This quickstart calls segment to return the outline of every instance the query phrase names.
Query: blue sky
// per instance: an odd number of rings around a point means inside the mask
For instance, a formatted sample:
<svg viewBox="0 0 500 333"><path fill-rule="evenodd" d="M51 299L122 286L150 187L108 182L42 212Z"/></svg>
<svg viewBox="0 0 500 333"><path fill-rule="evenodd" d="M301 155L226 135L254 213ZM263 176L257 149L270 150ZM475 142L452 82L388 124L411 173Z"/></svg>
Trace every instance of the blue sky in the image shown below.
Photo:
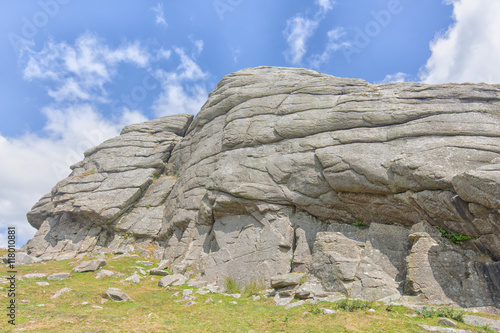
<svg viewBox="0 0 500 333"><path fill-rule="evenodd" d="M126 1L66 0L0 1L0 247L4 245L5 228L10 224L18 227L21 246L35 231L26 223L25 214L59 180L69 174L69 166L82 158L83 151L115 135L127 124L181 112L196 113L218 81L225 75L243 68L265 65L311 68L334 76L362 78L372 83L395 81L500 83L500 45L499 2L490 0L310 0L174 0L166 1L130 0Z"/></svg>

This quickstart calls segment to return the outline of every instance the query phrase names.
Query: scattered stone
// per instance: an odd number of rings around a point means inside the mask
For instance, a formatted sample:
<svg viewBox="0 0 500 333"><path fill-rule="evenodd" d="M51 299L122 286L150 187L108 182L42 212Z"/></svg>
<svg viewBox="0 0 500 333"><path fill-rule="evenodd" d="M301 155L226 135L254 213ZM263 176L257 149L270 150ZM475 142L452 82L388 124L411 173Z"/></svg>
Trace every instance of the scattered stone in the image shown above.
<svg viewBox="0 0 500 333"><path fill-rule="evenodd" d="M56 292L52 297L53 298L57 298L63 294L64 293L71 291L71 290L72 289L64 287L66 288L63 288Z"/></svg>
<svg viewBox="0 0 500 333"><path fill-rule="evenodd" d="M119 289L117 288L108 288L105 293L105 296L110 299L116 302L126 301L128 300L133 301L129 296Z"/></svg>
<svg viewBox="0 0 500 333"><path fill-rule="evenodd" d="M448 318L439 318L438 321L438 323L449 327L456 327L457 325L458 324L454 321Z"/></svg>
<svg viewBox="0 0 500 333"><path fill-rule="evenodd" d="M295 286L299 284L301 279L307 274L304 273L289 273L280 275L271 278L271 286L276 289L281 288L292 286Z"/></svg>
<svg viewBox="0 0 500 333"><path fill-rule="evenodd" d="M37 285L43 286L47 286L50 284L47 282L36 282Z"/></svg>
<svg viewBox="0 0 500 333"><path fill-rule="evenodd" d="M186 279L183 275L179 274L175 274L173 275L169 275L162 278L160 280L158 283L159 288L160 287L173 286L177 286L181 285L185 283Z"/></svg>
<svg viewBox="0 0 500 333"><path fill-rule="evenodd" d="M237 302L236 301L232 301L228 303L233 304L235 304L236 306Z"/></svg>
<svg viewBox="0 0 500 333"><path fill-rule="evenodd" d="M470 315L464 315L464 322L469 325L481 326L484 325L490 325L490 329L491 329L497 332L500 332L500 320L489 319L487 318Z"/></svg>
<svg viewBox="0 0 500 333"><path fill-rule="evenodd" d="M207 285L207 282L203 281L200 281L192 280L187 282L188 286L194 288L199 288L203 287Z"/></svg>
<svg viewBox="0 0 500 333"><path fill-rule="evenodd" d="M176 292L172 294L171 297L179 297L179 292Z"/></svg>
<svg viewBox="0 0 500 333"><path fill-rule="evenodd" d="M191 306L195 304L197 304L197 302L191 301L188 302L183 305L186 306Z"/></svg>
<svg viewBox="0 0 500 333"><path fill-rule="evenodd" d="M32 273L24 275L24 278L30 279L41 278L45 277L48 275L44 273Z"/></svg>
<svg viewBox="0 0 500 333"><path fill-rule="evenodd" d="M169 275L169 272L165 270L156 268L154 268L149 270L149 274L152 275L165 276Z"/></svg>
<svg viewBox="0 0 500 333"><path fill-rule="evenodd" d="M260 300L261 298L261 297L256 295L252 295L253 300L256 301Z"/></svg>
<svg viewBox="0 0 500 333"><path fill-rule="evenodd" d="M30 303L30 300L20 300L17 302L25 304Z"/></svg>
<svg viewBox="0 0 500 333"><path fill-rule="evenodd" d="M15 255L15 265L21 265L35 263L41 262L41 259L34 257L31 256L26 253L22 252L16 252ZM3 263L8 264L9 263L9 259L8 254L7 254L2 257Z"/></svg>
<svg viewBox="0 0 500 333"><path fill-rule="evenodd" d="M45 304L38 304L35 306L40 307L45 307Z"/></svg>
<svg viewBox="0 0 500 333"><path fill-rule="evenodd" d="M95 271L104 266L107 264L105 260L93 260L89 261L83 261L73 268L73 271L81 273L82 272Z"/></svg>
<svg viewBox="0 0 500 333"><path fill-rule="evenodd" d="M107 277L111 277L115 275L115 272L108 270L103 269L99 271L94 275L98 279Z"/></svg>
<svg viewBox="0 0 500 333"><path fill-rule="evenodd" d="M210 293L210 291L206 290L199 290L195 292L199 294L201 295L204 295Z"/></svg>
<svg viewBox="0 0 500 333"><path fill-rule="evenodd" d="M237 299L241 297L241 294L222 294L225 296L236 298L237 298Z"/></svg>
<svg viewBox="0 0 500 333"><path fill-rule="evenodd" d="M52 280L59 281L67 279L70 277L70 273L55 273L47 277L48 280Z"/></svg>
<svg viewBox="0 0 500 333"><path fill-rule="evenodd" d="M368 312L372 312L373 313L377 311L373 309L369 309Z"/></svg>
<svg viewBox="0 0 500 333"><path fill-rule="evenodd" d="M145 271L141 268L137 270L139 271L138 272L142 275L146 275L147 274L146 271Z"/></svg>
<svg viewBox="0 0 500 333"><path fill-rule="evenodd" d="M89 303L85 301L81 303L79 304L81 305L88 305Z"/></svg>
<svg viewBox="0 0 500 333"><path fill-rule="evenodd" d="M422 325L418 325L428 331L433 332L453 333L468 333L468 331L467 330L452 328L436 326Z"/></svg>
<svg viewBox="0 0 500 333"><path fill-rule="evenodd" d="M208 303L213 302L213 299L211 298L207 298L204 302L205 304Z"/></svg>
<svg viewBox="0 0 500 333"><path fill-rule="evenodd" d="M153 263L149 261L136 261L136 263L144 266L149 266L153 265Z"/></svg>
<svg viewBox="0 0 500 333"><path fill-rule="evenodd" d="M303 300L301 300L299 301L287 304L285 307L285 309L288 309L303 305L306 302Z"/></svg>
<svg viewBox="0 0 500 333"><path fill-rule="evenodd" d="M92 308L99 309L103 309L103 307L94 305L93 307L92 305Z"/></svg>
<svg viewBox="0 0 500 333"><path fill-rule="evenodd" d="M184 291L183 289L183 294L182 298L185 300L189 300L190 301L198 299L196 298L198 297L192 296L193 290L191 289L185 289Z"/></svg>
<svg viewBox="0 0 500 333"><path fill-rule="evenodd" d="M325 315L329 315L334 314L337 312L334 310L330 309L322 308L324 316Z"/></svg>
<svg viewBox="0 0 500 333"><path fill-rule="evenodd" d="M100 300L100 304L103 304L109 301L109 299L105 298L101 298Z"/></svg>
<svg viewBox="0 0 500 333"><path fill-rule="evenodd" d="M291 302L294 298L292 297L282 297L278 294L276 294L273 300L276 306L285 306Z"/></svg>
<svg viewBox="0 0 500 333"><path fill-rule="evenodd" d="M307 282L303 284L296 290L295 295L298 298L305 299L317 297L324 297L328 296L328 294L324 289L320 283L317 283Z"/></svg>
<svg viewBox="0 0 500 333"><path fill-rule="evenodd" d="M133 275L125 279L125 281L127 281L135 283L140 283L140 276L136 274L133 274Z"/></svg>

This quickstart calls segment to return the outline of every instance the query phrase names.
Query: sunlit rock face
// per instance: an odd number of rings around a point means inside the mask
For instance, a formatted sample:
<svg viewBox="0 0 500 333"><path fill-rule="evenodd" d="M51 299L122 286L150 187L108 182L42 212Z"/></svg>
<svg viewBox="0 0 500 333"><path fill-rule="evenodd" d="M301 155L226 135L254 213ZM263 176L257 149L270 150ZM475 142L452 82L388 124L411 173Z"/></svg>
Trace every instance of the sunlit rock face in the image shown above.
<svg viewBox="0 0 500 333"><path fill-rule="evenodd" d="M431 303L456 303L463 306L491 305L500 301L500 85L394 83L373 85L359 79L339 78L304 69L259 67L241 70L222 79L196 117L183 113L125 127L120 135L86 152L84 160L73 166L71 175L56 185L28 214L29 223L40 230L24 248L29 254L45 259L62 259L117 249L132 243L141 246L155 244L154 256L169 261L172 271L180 273L190 270L207 280L222 283L227 276L245 283L255 279L269 283L271 277L293 271L304 271L316 276L326 290L364 299L396 299L406 294ZM457 245L444 237L436 226L456 237L471 236Z"/></svg>

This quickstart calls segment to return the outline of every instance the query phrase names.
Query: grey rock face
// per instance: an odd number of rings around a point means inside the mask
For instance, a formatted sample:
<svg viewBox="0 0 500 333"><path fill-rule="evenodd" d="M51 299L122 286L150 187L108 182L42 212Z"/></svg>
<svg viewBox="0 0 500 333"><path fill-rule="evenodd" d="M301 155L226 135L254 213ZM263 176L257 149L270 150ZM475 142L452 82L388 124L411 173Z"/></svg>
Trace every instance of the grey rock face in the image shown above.
<svg viewBox="0 0 500 333"><path fill-rule="evenodd" d="M433 300L465 306L482 306L500 303L500 177L500 87L495 85L395 83L372 85L362 80L339 78L304 69L260 67L241 70L223 77L194 120L190 115L170 116L126 127L120 135L86 152L84 160L74 165L72 174L41 199L28 214L29 222L40 230L23 250L32 256L48 259L117 250L133 243L156 243L155 257L166 261L174 273L184 274L188 269L221 287L228 276L244 284L257 280L269 286L273 276L295 272L304 272L316 275L326 292L340 292L347 296L387 300L410 294L421 301ZM473 238L458 245L442 237L433 226L439 226L451 234L462 234Z"/></svg>
<svg viewBox="0 0 500 333"><path fill-rule="evenodd" d="M89 261L83 261L73 268L73 271L81 273L82 272L96 271L97 270L102 267L106 265L106 261L104 260L93 260Z"/></svg>
<svg viewBox="0 0 500 333"><path fill-rule="evenodd" d="M128 295L119 289L117 288L108 288L105 293L106 298L110 299L116 302L126 301L131 300L129 301L133 301Z"/></svg>

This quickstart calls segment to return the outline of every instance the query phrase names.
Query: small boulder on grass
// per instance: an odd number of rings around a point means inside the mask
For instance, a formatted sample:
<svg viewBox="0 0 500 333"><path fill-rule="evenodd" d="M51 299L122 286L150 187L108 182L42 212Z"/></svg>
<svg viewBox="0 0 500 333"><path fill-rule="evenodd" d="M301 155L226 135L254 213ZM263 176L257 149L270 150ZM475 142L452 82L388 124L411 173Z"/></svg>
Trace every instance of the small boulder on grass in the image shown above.
<svg viewBox="0 0 500 333"><path fill-rule="evenodd" d="M108 270L103 269L99 271L95 274L95 277L98 279L107 277L111 277L116 274L115 273L115 272Z"/></svg>
<svg viewBox="0 0 500 333"><path fill-rule="evenodd" d="M133 301L129 296L119 289L117 288L108 288L105 293L105 297L110 299L116 302L126 301L131 300L129 301Z"/></svg>
<svg viewBox="0 0 500 333"><path fill-rule="evenodd" d="M156 268L154 268L149 270L150 275L166 276L169 275L169 272L165 270Z"/></svg>
<svg viewBox="0 0 500 333"><path fill-rule="evenodd" d="M159 287L175 286L179 286L183 284L186 280L186 279L183 275L179 274L175 274L173 275L169 275L162 278L160 280L158 284Z"/></svg>
<svg viewBox="0 0 500 333"><path fill-rule="evenodd" d="M70 273L55 273L47 277L48 280L52 280L59 281L67 279L70 277Z"/></svg>
<svg viewBox="0 0 500 333"><path fill-rule="evenodd" d="M71 289L69 288L63 288L59 290L52 296L50 297L53 298L57 298L63 294L64 293L71 291Z"/></svg>
<svg viewBox="0 0 500 333"><path fill-rule="evenodd" d="M108 263L104 260L93 260L89 261L84 261L80 263L72 269L76 272L82 272L95 271L102 267L106 265Z"/></svg>

